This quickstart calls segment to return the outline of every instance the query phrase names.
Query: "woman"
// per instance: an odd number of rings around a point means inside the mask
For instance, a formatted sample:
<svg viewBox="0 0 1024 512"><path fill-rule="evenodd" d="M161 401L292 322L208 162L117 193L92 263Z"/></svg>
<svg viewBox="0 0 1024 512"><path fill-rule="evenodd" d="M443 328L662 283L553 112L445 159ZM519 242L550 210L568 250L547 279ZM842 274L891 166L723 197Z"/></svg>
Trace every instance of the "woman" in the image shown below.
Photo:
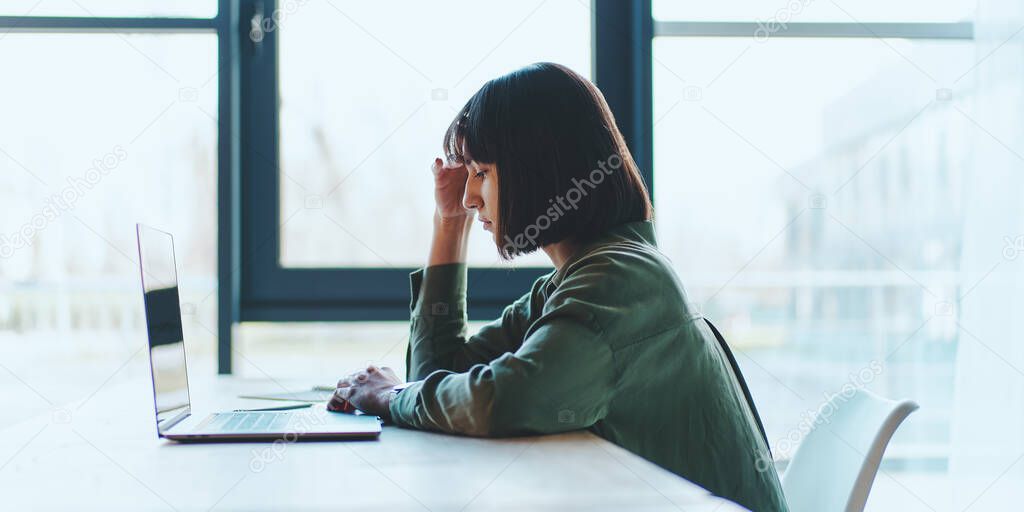
<svg viewBox="0 0 1024 512"><path fill-rule="evenodd" d="M354 407L404 427L478 436L499 436L551 433L585 428L751 510L786 510L786 505L757 419L707 324L691 308L669 261L657 250L648 193L602 94L588 81L560 64L538 63L489 81L470 99L449 128L443 144L449 161L434 160L435 206L433 238L427 267L412 274L411 336L407 364L408 387L388 368L369 367L339 382L330 410ZM501 317L466 337L466 246L474 215L491 234L504 259L542 249L552 261L555 271L537 280L530 291L506 308Z"/></svg>

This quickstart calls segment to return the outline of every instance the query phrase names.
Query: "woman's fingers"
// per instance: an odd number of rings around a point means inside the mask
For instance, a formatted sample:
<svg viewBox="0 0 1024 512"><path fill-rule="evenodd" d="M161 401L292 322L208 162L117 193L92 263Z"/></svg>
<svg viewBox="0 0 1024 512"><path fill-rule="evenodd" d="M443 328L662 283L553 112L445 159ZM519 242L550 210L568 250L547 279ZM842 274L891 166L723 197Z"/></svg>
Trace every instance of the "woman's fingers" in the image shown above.
<svg viewBox="0 0 1024 512"><path fill-rule="evenodd" d="M337 386L338 389L351 387L351 386L366 382L369 378L369 374L379 371L377 367L371 365L367 370L356 372L338 381Z"/></svg>
<svg viewBox="0 0 1024 512"><path fill-rule="evenodd" d="M343 388L339 387L333 394L327 405L327 409L333 411L343 411L345 406L347 403L347 398L350 393L350 388L346 387Z"/></svg>
<svg viewBox="0 0 1024 512"><path fill-rule="evenodd" d="M356 408L351 401L352 397L355 396L356 389L352 387L347 387L345 388L338 388L327 403L327 410L337 412L352 413L356 411Z"/></svg>
<svg viewBox="0 0 1024 512"><path fill-rule="evenodd" d="M340 380L337 387L327 403L327 410L334 412L355 412L357 406L364 411L379 411L381 407L386 408L386 400L381 401L381 397L393 386L403 382L390 367L380 367L370 363L365 369L354 373Z"/></svg>
<svg viewBox="0 0 1024 512"><path fill-rule="evenodd" d="M379 374L398 380L397 376L391 368L387 367L379 367L370 363L364 370L353 373L346 377L339 380L336 388L327 405L328 410L337 411L348 412L354 408L348 401L351 396L356 392L358 387L369 383L371 376Z"/></svg>
<svg viewBox="0 0 1024 512"><path fill-rule="evenodd" d="M431 166L431 170L435 177L436 177L465 169L465 165L450 158L446 160L439 158L435 158Z"/></svg>
<svg viewBox="0 0 1024 512"><path fill-rule="evenodd" d="M354 406L349 402L349 398L355 393L356 388L368 382L371 374L381 371L375 365L369 365L365 370L356 372L338 381L337 387L329 400L326 406L328 410L336 412L353 412Z"/></svg>
<svg viewBox="0 0 1024 512"><path fill-rule="evenodd" d="M367 381L370 373L371 373L379 370L371 364L366 370L355 372L338 381L337 388L349 387Z"/></svg>

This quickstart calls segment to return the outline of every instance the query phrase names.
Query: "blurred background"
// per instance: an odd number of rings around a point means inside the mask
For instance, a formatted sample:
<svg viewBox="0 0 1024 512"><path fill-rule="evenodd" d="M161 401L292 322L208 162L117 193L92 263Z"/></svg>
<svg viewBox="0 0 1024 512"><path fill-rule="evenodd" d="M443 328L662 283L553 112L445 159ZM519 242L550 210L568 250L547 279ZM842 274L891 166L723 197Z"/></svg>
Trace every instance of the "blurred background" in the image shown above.
<svg viewBox="0 0 1024 512"><path fill-rule="evenodd" d="M649 63L649 155L659 240L695 303L726 334L750 385L778 459L798 446L801 429L822 403L848 383L922 405L894 437L868 509L930 510L1007 509L1020 496L1024 359L1021 346L1022 220L1024 46L1022 7L1005 1L746 0L721 3L643 1L653 20ZM222 255L220 168L225 65L216 22L228 1L6 0L0 8L9 25L0 29L0 238L0 427L90 397L106 387L148 374L133 223L142 222L174 233L191 373L216 374L223 280ZM269 212L280 269L407 269L424 264L429 243L432 202L429 163L440 154L441 135L459 108L486 80L535 61L555 61L595 78L596 5L585 0L396 2L282 0L268 3L248 42L273 36L277 95L260 106L274 115L240 120L243 147L270 163L276 187L241 210ZM407 321L352 315L344 321L230 321L232 372L243 377L336 381L354 360L404 367ZM173 30L38 30L10 25L20 17L175 19L185 28ZM476 232L470 250L470 264L512 273L549 264L542 254L501 263L488 237ZM276 144L245 138L276 119ZM246 95L245 73L232 82Z"/></svg>

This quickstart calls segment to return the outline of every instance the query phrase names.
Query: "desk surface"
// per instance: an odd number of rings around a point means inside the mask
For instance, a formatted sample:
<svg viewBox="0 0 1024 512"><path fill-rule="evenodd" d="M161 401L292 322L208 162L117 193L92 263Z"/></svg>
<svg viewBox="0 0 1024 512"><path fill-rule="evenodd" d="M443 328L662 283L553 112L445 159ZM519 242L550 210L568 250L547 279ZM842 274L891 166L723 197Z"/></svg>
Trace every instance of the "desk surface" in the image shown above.
<svg viewBox="0 0 1024 512"><path fill-rule="evenodd" d="M379 440L347 442L180 444L157 439L153 423L151 395L147 384L108 388L68 408L58 409L48 416L37 417L0 431L0 508L7 510L350 510L411 511L532 510L634 510L732 511L743 509L588 432L501 440L458 437L386 427ZM192 385L194 409L266 406L274 403L234 398L241 392L280 391L282 383L226 378L209 379ZM303 389L298 383L284 383L291 390Z"/></svg>

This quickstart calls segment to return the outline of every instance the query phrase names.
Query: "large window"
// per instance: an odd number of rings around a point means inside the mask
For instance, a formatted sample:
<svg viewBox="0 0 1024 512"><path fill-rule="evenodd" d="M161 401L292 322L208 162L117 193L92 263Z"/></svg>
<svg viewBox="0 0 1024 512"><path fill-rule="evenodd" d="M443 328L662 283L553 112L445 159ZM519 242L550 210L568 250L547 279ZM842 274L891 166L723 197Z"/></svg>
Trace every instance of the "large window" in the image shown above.
<svg viewBox="0 0 1024 512"><path fill-rule="evenodd" d="M113 380L144 370L144 328L134 226L137 221L175 232L187 318L186 335L192 352L212 355L216 340L218 235L216 222L218 166L218 40L211 20L99 19L70 2L33 2L23 10L5 2L0 11L21 14L61 14L70 18L32 17L0 20L0 66L2 77L0 140L0 275L0 407L7 411L0 425L89 396ZM122 2L120 14L143 14L133 2ZM105 13L114 13L118 3L104 2ZM82 2L83 6L100 10L100 2ZM216 15L216 2L204 3Z"/></svg>
<svg viewBox="0 0 1024 512"><path fill-rule="evenodd" d="M54 272L75 281L95 277L130 300L134 262L131 224L139 220L176 233L183 279L197 281L182 307L203 338L218 340L219 371L231 372L233 327L241 322L404 320L408 314L408 273L424 261L432 213L429 164L439 154L442 132L468 97L487 79L534 61L561 61L601 85L639 161L650 163L649 57L651 25L649 2L551 0L535 3L452 1L442 6L401 2L371 3L337 0L42 1L6 2L0 9L0 57L5 73L3 153L4 179L16 181L8 197L14 215L4 215L6 233L17 233L72 174L112 151L127 153L126 172L104 173L104 186L89 190L85 201L59 213L59 223L75 226L29 233L0 272L4 285L40 295L44 289L85 289L46 279ZM492 317L550 268L542 255L534 255L510 265L499 260L487 236L473 237L469 314L476 319ZM7 326L33 325L54 316L57 324L94 323L117 315L95 312L108 306L89 295L80 309L57 306L46 312L16 303L0 320ZM85 229L103 244L81 242Z"/></svg>
<svg viewBox="0 0 1024 512"><path fill-rule="evenodd" d="M654 192L660 242L693 299L734 345L777 454L789 455L826 394L851 384L918 400L923 408L899 433L890 452L894 459L944 464L948 439L959 303L974 287L959 280L963 191L971 148L974 56L972 1L687 2L611 0L483 3L459 0L440 10L428 3L291 0L5 1L0 8L0 68L4 69L0 144L0 357L1 406L47 407L32 396L69 398L64 382L83 382L78 399L116 374L138 354L141 325L132 223L142 221L175 232L190 350L211 351L218 340L219 371L231 372L233 325L246 321L247 344L267 356L245 359L256 375L296 368L295 353L356 353L400 365L404 328L401 324L271 325L257 322L404 320L408 316L408 271L423 263L430 230L431 200L428 164L440 151L440 135L459 107L486 79L536 60L560 61L598 82ZM507 266L478 231L471 248L470 317L489 319L548 268L540 254ZM53 360L65 360L66 379L49 379ZM316 375L332 375L330 357L320 357Z"/></svg>
<svg viewBox="0 0 1024 512"><path fill-rule="evenodd" d="M381 16L381 4L348 1L310 2L281 18L279 35L280 131L280 261L283 267L417 267L424 263L431 232L433 201L430 162L440 154L441 136L462 105L486 80L535 61L555 61L569 66L585 76L591 76L590 8L572 0L538 4L513 2L487 3L465 0L444 3L444 10L429 2L395 4L403 16ZM469 253L471 265L496 265L497 254L489 237L474 233ZM517 266L543 266L549 264L542 253L515 262Z"/></svg>
<svg viewBox="0 0 1024 512"><path fill-rule="evenodd" d="M171 17L211 19L218 15L218 0L31 0L5 0L0 8L0 16L67 17L76 18L80 21L85 18L129 17L167 18ZM70 25L77 25L80 29L87 24L71 22ZM111 28L115 25L107 23ZM170 27L165 24L164 28Z"/></svg>
<svg viewBox="0 0 1024 512"><path fill-rule="evenodd" d="M191 339L219 342L220 371L231 371L231 327L240 321L401 320L407 317L407 273L424 261L431 211L429 161L440 152L440 134L462 103L487 79L532 61L551 60L565 63L599 83L652 186L661 244L696 302L734 343L777 450L786 455L796 423L851 378L888 396L914 396L925 407L897 438L896 451L941 461L947 437L958 301L972 290L958 281L962 183L966 180L973 68L971 2L788 2L771 9L761 2L704 3L553 0L536 4L457 2L444 11L417 4L332 1L44 2L7 2L0 9L0 63L5 71L0 156L6 214L0 220L2 327L8 349L27 332L42 339L66 338L75 329L127 332L139 323L132 222L146 222L176 233ZM547 268L542 256L501 264L487 238L476 233L471 251L471 318L493 317ZM4 358L13 375L37 362ZM386 328L388 358L402 329ZM95 169L102 180L87 186L78 180ZM64 193L74 204L52 203Z"/></svg>
<svg viewBox="0 0 1024 512"><path fill-rule="evenodd" d="M868 387L887 397L913 397L923 406L919 414L901 430L890 453L898 459L942 462L949 436L956 329L953 313L960 296L968 292L958 283L962 185L969 160L970 121L956 110L970 108L975 57L969 22L973 2L906 3L857 2L788 2L767 10L761 3L706 4L655 2L654 91L655 202L661 245L706 316L720 325L736 349L776 452L785 457L797 446L802 428L827 398L849 384Z"/></svg>
<svg viewBox="0 0 1024 512"><path fill-rule="evenodd" d="M242 67L242 125L245 131L241 167L239 320L246 321L360 321L408 319L408 273L424 263L431 233L432 203L430 163L440 155L443 132L467 99L488 79L536 61L556 61L567 65L601 85L621 124L635 127L628 140L642 158L650 135L639 118L649 119L649 85L643 102L635 102L633 76L648 82L649 72L641 63L650 43L649 3L563 0L534 3L453 1L439 9L432 4L374 3L327 0L242 8L242 19L253 19ZM500 260L488 236L475 231L470 248L469 316L475 319L493 318L551 266L542 254L531 255L511 265ZM391 11L401 11L403 16L381 16Z"/></svg>

